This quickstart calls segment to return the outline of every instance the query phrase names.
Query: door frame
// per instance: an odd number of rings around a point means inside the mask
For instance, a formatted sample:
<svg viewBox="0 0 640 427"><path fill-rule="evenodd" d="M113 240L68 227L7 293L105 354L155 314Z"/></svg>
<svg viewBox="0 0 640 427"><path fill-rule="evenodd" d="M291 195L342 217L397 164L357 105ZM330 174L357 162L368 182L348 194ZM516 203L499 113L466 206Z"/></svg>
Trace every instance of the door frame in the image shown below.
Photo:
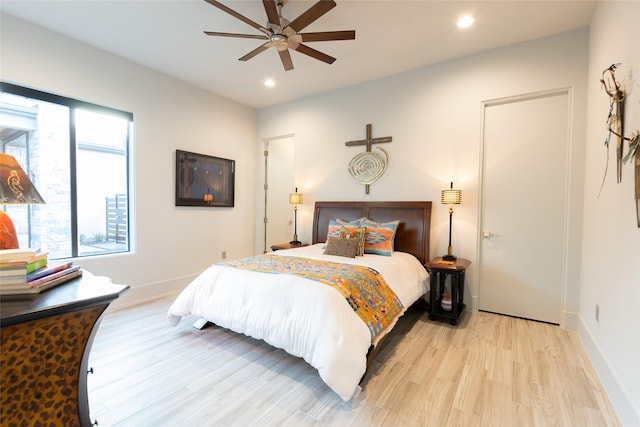
<svg viewBox="0 0 640 427"><path fill-rule="evenodd" d="M494 106L548 97L567 95L567 125L565 163L565 177L563 185L565 197L563 206L562 225L562 248L560 301L561 313L559 313L560 327L566 328L567 324L566 302L568 287L568 272L570 227L569 223L571 192L571 180L572 174L571 165L573 138L573 111L574 95L572 87L562 87L549 90L533 92L481 101L480 146L479 152L477 214L477 225L476 251L478 262L477 276L478 280L478 288L477 301L474 305L474 311L478 311L480 306L480 291L482 284L483 255L482 251L483 239L483 207L482 203L484 190L485 140L485 121L487 108Z"/></svg>
<svg viewBox="0 0 640 427"><path fill-rule="evenodd" d="M269 143L279 140L286 139L292 139L295 148L295 134L291 133L278 136L263 138L263 175L262 180L264 195L262 200L263 202L263 214L261 223L262 225L262 249L263 253L267 253L269 251L267 239L268 231L268 222L269 186L268 177L269 179ZM295 180L293 174L291 177L292 184L295 185ZM293 157L293 163L295 166L295 150L294 148Z"/></svg>

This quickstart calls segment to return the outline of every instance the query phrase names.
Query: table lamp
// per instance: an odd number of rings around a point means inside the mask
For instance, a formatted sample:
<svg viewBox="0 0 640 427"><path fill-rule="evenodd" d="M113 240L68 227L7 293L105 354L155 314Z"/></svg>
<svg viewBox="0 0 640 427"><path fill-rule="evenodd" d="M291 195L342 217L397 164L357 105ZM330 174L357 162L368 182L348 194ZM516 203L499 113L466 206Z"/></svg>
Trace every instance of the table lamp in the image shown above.
<svg viewBox="0 0 640 427"><path fill-rule="evenodd" d="M4 205L9 204L32 204L45 203L41 196L27 175L13 156L4 153L0 153L0 204ZM15 249L19 248L18 237L13 223L9 216L4 210L0 210L0 250L9 249Z"/></svg>
<svg viewBox="0 0 640 427"><path fill-rule="evenodd" d="M297 231L297 205L303 203L303 195L299 193L296 186L295 193L289 193L289 203L294 205L294 233L293 240L289 242L292 245L299 245L302 243L298 240Z"/></svg>
<svg viewBox="0 0 640 427"><path fill-rule="evenodd" d="M441 204L449 204L449 241L447 254L443 256L443 260L454 261L458 258L452 254L452 246L451 242L452 238L452 226L453 204L461 204L461 190L453 189L453 182L451 182L450 189L442 190L441 195Z"/></svg>

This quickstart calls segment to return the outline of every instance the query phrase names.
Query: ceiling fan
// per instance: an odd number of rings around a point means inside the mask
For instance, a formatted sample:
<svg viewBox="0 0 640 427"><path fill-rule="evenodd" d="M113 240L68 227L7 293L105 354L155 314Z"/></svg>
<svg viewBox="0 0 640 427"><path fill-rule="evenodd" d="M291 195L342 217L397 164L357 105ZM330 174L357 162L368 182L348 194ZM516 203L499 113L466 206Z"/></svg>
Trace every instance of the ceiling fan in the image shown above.
<svg viewBox="0 0 640 427"><path fill-rule="evenodd" d="M212 36L261 39L267 42L238 59L245 62L271 47L276 47L285 71L294 69L289 49L291 49L326 63L331 64L337 59L303 44L302 42L345 40L355 40L355 30L299 33L306 27L336 6L335 0L320 0L291 22L281 16L282 8L287 0L262 0L268 20L267 28L242 15L216 0L204 0L208 3L244 22L262 32L262 35L240 34L208 31L204 31L205 34Z"/></svg>

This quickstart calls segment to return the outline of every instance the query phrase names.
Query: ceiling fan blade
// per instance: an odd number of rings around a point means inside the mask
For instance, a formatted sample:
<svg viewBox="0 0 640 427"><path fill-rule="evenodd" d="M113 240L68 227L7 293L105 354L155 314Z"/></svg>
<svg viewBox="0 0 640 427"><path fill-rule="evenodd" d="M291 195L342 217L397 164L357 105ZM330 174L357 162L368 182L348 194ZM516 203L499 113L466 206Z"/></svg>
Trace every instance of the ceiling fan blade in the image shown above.
<svg viewBox="0 0 640 427"><path fill-rule="evenodd" d="M285 50L279 50L278 52L284 68L286 72L287 71L291 70L294 68L290 54L288 49L283 49Z"/></svg>
<svg viewBox="0 0 640 427"><path fill-rule="evenodd" d="M252 35L246 34L226 33L220 32L204 31L205 34L211 36L233 37L238 38L246 38L257 39L268 40L269 38L265 35Z"/></svg>
<svg viewBox="0 0 640 427"><path fill-rule="evenodd" d="M346 31L338 31L324 32L302 33L298 34L302 37L302 42L328 41L341 40L351 40L355 39L355 30L350 30Z"/></svg>
<svg viewBox="0 0 640 427"><path fill-rule="evenodd" d="M267 15L268 21L271 24L280 27L281 25L275 0L263 0L263 4Z"/></svg>
<svg viewBox="0 0 640 427"><path fill-rule="evenodd" d="M255 56L271 47L271 43L267 42L243 56L243 57L239 58L240 61L247 61Z"/></svg>
<svg viewBox="0 0 640 427"><path fill-rule="evenodd" d="M288 26L292 28L297 32L301 31L304 28L322 16L337 5L334 0L320 0L306 11L299 16L288 25Z"/></svg>
<svg viewBox="0 0 640 427"><path fill-rule="evenodd" d="M204 0L208 3L244 22L251 26L268 35L270 35L270 31L259 24L244 16L223 4L215 0Z"/></svg>
<svg viewBox="0 0 640 427"><path fill-rule="evenodd" d="M332 64L337 59L307 46L300 43L295 49L296 51L304 54L324 62L330 64Z"/></svg>

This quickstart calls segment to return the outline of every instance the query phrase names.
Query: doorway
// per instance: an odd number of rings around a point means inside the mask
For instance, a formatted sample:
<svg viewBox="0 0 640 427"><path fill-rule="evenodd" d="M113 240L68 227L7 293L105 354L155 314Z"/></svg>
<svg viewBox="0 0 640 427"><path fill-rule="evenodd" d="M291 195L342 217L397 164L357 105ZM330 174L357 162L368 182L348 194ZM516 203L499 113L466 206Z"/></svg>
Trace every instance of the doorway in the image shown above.
<svg viewBox="0 0 640 427"><path fill-rule="evenodd" d="M265 196L264 201L265 207L264 226L264 252L269 252L272 245L288 242L293 239L293 206L288 203L289 193L294 192L294 163L295 141L292 135L279 137L265 140L265 177L264 188Z"/></svg>
<svg viewBox="0 0 640 427"><path fill-rule="evenodd" d="M562 296L565 285L566 257L566 218L568 195L568 170L570 93L568 89L552 91L490 101L483 104L483 132L481 170L479 261L479 310L486 311L556 324L560 323L562 312Z"/></svg>

